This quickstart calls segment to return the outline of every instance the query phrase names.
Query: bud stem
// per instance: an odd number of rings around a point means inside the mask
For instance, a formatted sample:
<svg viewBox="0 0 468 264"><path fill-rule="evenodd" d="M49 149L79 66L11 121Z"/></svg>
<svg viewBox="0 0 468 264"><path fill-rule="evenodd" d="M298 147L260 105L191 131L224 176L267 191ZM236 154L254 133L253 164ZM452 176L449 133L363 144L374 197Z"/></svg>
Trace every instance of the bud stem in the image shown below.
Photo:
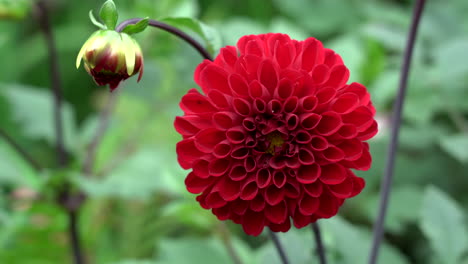
<svg viewBox="0 0 468 264"><path fill-rule="evenodd" d="M177 28L159 21L154 20L150 18L148 25L161 29L179 37L196 49L204 58L209 60L213 60L210 54L201 44L184 32ZM122 22L114 29L118 32L121 32L128 25L137 23L144 18L132 18L134 19L129 19Z"/></svg>

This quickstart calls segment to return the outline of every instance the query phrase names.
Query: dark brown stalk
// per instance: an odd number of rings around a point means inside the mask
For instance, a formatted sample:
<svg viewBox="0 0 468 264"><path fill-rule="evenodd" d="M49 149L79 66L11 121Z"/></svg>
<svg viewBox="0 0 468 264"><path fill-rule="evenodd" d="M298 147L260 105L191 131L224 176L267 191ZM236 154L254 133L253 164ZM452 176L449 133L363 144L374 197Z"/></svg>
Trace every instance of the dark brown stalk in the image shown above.
<svg viewBox="0 0 468 264"><path fill-rule="evenodd" d="M314 222L316 223L312 223L312 230L314 235L314 239L316 244L316 249L317 255L319 259L319 263L321 264L325 264L327 263L326 258L325 250L321 236L321 233L320 228L318 222Z"/></svg>
<svg viewBox="0 0 468 264"><path fill-rule="evenodd" d="M47 5L44 1L37 1L38 18L39 24L45 38L49 56L49 68L51 83L51 87L54 97L54 124L56 136L56 147L57 163L59 168L65 168L68 163L68 157L65 149L63 132L62 109L62 84L60 76L60 69L58 61L58 55L53 32L50 22L49 13ZM74 208L67 206L67 203L62 204L67 213L69 220L69 236L72 249L73 258L75 264L85 264L85 261L82 249L80 244L79 229L77 222L80 203ZM75 200L68 186L62 195L65 197L64 201Z"/></svg>
<svg viewBox="0 0 468 264"><path fill-rule="evenodd" d="M398 140L402 117L402 113L406 91L413 50L421 15L426 1L424 0L416 0L412 20L404 54L404 59L402 65L398 93L394 106L392 120L391 124L392 128L385 169L383 179L381 183L381 195L377 220L374 225L373 236L373 241L368 264L375 264L377 261L379 250L384 230L384 225L389 199L394 171L395 159L398 146Z"/></svg>
<svg viewBox="0 0 468 264"><path fill-rule="evenodd" d="M281 243L275 232L268 230L269 232L270 237L272 240L280 258L282 263L285 264L289 264L289 262L285 251L281 244Z"/></svg>
<svg viewBox="0 0 468 264"><path fill-rule="evenodd" d="M198 42L187 34L175 27L169 25L162 22L150 19L148 24L153 27L159 28L172 34L177 36L189 44L197 50L204 58L209 60L213 60L209 52ZM138 23L142 18L132 18L134 19L129 19L122 22L116 27L115 31L121 32L127 25L134 24Z"/></svg>

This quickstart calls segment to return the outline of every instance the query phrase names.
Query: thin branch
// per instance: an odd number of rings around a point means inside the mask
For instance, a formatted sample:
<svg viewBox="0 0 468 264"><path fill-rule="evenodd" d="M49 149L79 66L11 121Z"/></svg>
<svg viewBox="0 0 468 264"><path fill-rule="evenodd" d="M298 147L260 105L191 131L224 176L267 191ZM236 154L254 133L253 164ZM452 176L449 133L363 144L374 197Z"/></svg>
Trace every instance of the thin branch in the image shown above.
<svg viewBox="0 0 468 264"><path fill-rule="evenodd" d="M116 102L117 101L118 91L114 91L116 92L111 93L109 97L105 106L100 115L99 124L98 128L94 137L90 143L87 149L87 153L82 170L85 175L88 175L92 173L96 154L97 150L102 139L106 132L109 125L109 121Z"/></svg>
<svg viewBox="0 0 468 264"><path fill-rule="evenodd" d="M57 49L55 44L55 40L49 18L49 12L47 7L45 1L41 0L37 2L37 4L39 25L44 34L49 55L49 69L51 81L51 86L54 97L54 122L56 137L56 148L57 162L59 167L62 168L66 167L68 162L68 156L65 149L63 132L62 109L62 85L60 75L60 70ZM81 248L79 234L79 228L77 222L77 215L81 202L74 208L67 207L65 203L63 206L66 211L69 218L69 235L75 264L86 264L83 253ZM73 194L72 194L69 186L64 190L67 200L73 198Z"/></svg>
<svg viewBox="0 0 468 264"><path fill-rule="evenodd" d="M226 249L234 264L243 264L242 260L241 259L233 245L230 233L225 223L226 222L220 222L218 226L221 237L221 239Z"/></svg>
<svg viewBox="0 0 468 264"><path fill-rule="evenodd" d="M187 34L175 27L169 25L162 22L150 19L149 21L149 25L154 27L159 28L179 37L192 46L206 59L213 60L209 52L198 42ZM116 27L115 31L121 32L127 25L139 23L138 22L143 19L139 18L132 18L134 19L129 19L122 22Z"/></svg>
<svg viewBox="0 0 468 264"><path fill-rule="evenodd" d="M316 251L320 262L318 263L322 264L326 264L327 263L326 258L325 249L322 241L320 228L318 222L314 222L316 223L312 223L312 230L314 235L314 239L316 244Z"/></svg>
<svg viewBox="0 0 468 264"><path fill-rule="evenodd" d="M51 81L51 85L54 97L54 115L56 139L57 161L60 167L64 167L67 163L67 156L64 145L63 128L63 124L61 112L62 102L62 87L58 59L57 49L55 44L55 40L49 19L47 7L44 1L40 1L36 4L39 10L39 23L45 37L49 55L49 69Z"/></svg>
<svg viewBox="0 0 468 264"><path fill-rule="evenodd" d="M269 230L269 233L270 237L272 240L278 253L283 264L289 264L289 262L287 258L286 253L281 244L277 236L273 231Z"/></svg>
<svg viewBox="0 0 468 264"><path fill-rule="evenodd" d="M394 111L391 124L392 124L390 143L387 155L386 166L383 180L381 184L381 195L377 220L374 226L373 235L373 241L368 264L375 264L377 261L378 254L384 230L384 225L391 188L392 180L394 172L395 159L398 145L398 139L402 116L402 111L406 92L410 66L414 45L421 16L425 4L425 0L417 0L415 4L410 30L408 36L401 73L398 94L394 106Z"/></svg>
<svg viewBox="0 0 468 264"><path fill-rule="evenodd" d="M0 136L3 137L6 142L10 145L11 145L14 150L28 163L33 168L37 171L41 170L42 168L40 164L21 146L10 136L1 128L0 129Z"/></svg>

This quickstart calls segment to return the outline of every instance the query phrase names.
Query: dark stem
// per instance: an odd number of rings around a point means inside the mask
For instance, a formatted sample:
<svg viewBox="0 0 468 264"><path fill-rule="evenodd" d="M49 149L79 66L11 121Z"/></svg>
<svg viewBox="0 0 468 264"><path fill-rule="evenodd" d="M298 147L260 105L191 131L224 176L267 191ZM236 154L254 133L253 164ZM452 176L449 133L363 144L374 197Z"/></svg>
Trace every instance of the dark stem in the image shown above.
<svg viewBox="0 0 468 264"><path fill-rule="evenodd" d="M49 18L49 13L48 8L45 2L40 0L37 4L39 25L44 34L49 55L49 69L51 81L51 86L54 97L54 122L56 137L56 151L58 167L61 168L66 168L68 161L68 157L65 150L63 132L63 125L61 107L62 109L62 85L60 75L57 49L55 44L55 40ZM77 215L78 209L81 204L81 202L73 208L69 207L65 204L62 205L66 211L69 219L69 235L75 264L85 264L85 262L80 244L79 232L79 228L77 224ZM69 186L66 186L64 192L67 201L73 196Z"/></svg>
<svg viewBox="0 0 468 264"><path fill-rule="evenodd" d="M402 116L402 110L403 108L409 72L413 50L419 23L423 9L425 4L425 0L417 0L415 4L411 25L404 54L404 58L402 66L398 92L393 111L392 122L391 136L387 155L386 166L384 173L383 181L381 183L381 195L378 215L373 232L373 241L369 259L369 264L375 264L377 260L379 249L381 243L384 230L384 225L389 198L394 170L395 160L398 144L398 139Z"/></svg>
<svg viewBox="0 0 468 264"><path fill-rule="evenodd" d="M149 21L149 25L154 27L159 28L179 37L188 43L196 49L204 58L209 60L213 60L209 52L198 42L187 34L177 28L159 21L154 20L150 19ZM129 19L122 22L117 26L115 30L121 32L127 25L139 23L138 22L143 19L139 18L132 18L134 19Z"/></svg>
<svg viewBox="0 0 468 264"><path fill-rule="evenodd" d="M37 171L41 170L42 168L40 164L35 160L34 160L32 156L10 136L1 128L0 129L0 136L3 137L6 142L13 147L14 151L15 149L27 163Z"/></svg>
<svg viewBox="0 0 468 264"><path fill-rule="evenodd" d="M79 230L78 223L78 212L80 211L70 211L69 213L68 211L69 227L69 232L74 260L76 264L83 264L86 262L85 261L82 254L81 255L82 250L80 244Z"/></svg>
<svg viewBox="0 0 468 264"><path fill-rule="evenodd" d="M97 149L103 137L107 130L109 124L109 120L117 99L118 91L114 91L116 92L111 93L109 97L105 106L100 115L99 125L97 129L96 133L94 137L90 143L87 149L87 153L82 170L85 175L88 175L92 173Z"/></svg>
<svg viewBox="0 0 468 264"><path fill-rule="evenodd" d="M62 102L62 94L60 74L57 51L54 37L49 20L48 11L44 1L39 1L37 5L39 10L39 23L45 37L49 55L49 69L52 89L54 97L54 115L56 139L56 145L57 161L60 167L64 167L67 162L67 157L64 145L63 132L63 125L61 112Z"/></svg>
<svg viewBox="0 0 468 264"><path fill-rule="evenodd" d="M325 264L327 263L326 259L325 250L322 239L321 238L321 233L320 228L318 222L314 222L316 223L312 223L312 228L316 245L316 251L319 259L319 263L321 264Z"/></svg>
<svg viewBox="0 0 468 264"><path fill-rule="evenodd" d="M226 249L234 264L243 264L242 260L241 259L237 253L232 243L232 241L230 233L225 223L220 221L219 225L219 229L222 241Z"/></svg>
<svg viewBox="0 0 468 264"><path fill-rule="evenodd" d="M283 248L277 236L273 231L269 230L269 234L275 246L278 253L283 264L287 264L289 263L284 249Z"/></svg>

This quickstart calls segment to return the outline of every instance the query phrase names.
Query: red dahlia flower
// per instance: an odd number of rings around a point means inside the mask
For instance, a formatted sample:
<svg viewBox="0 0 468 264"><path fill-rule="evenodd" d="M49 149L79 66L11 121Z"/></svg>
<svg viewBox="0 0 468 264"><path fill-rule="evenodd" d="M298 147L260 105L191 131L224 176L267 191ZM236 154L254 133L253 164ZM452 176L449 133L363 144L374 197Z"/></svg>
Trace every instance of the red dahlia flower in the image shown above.
<svg viewBox="0 0 468 264"><path fill-rule="evenodd" d="M197 67L194 77L203 94L192 88L182 99L180 105L185 115L175 119L175 128L184 138L177 145L178 162L185 169L192 169L185 181L188 191L198 195L197 200L203 208L210 209L221 220L229 219L243 226L244 231L250 235L259 235L266 225L274 232L290 230L290 218L298 229L320 218L333 217L345 200L360 193L365 184L364 180L356 176L351 169L366 170L370 168L371 162L368 143L364 142L377 134L377 124L374 118L375 111L366 88L358 83L346 84L350 74L340 56L333 51L323 47L321 42L313 38L297 41L284 34L244 35L235 46L223 47L214 62L206 60Z"/></svg>

